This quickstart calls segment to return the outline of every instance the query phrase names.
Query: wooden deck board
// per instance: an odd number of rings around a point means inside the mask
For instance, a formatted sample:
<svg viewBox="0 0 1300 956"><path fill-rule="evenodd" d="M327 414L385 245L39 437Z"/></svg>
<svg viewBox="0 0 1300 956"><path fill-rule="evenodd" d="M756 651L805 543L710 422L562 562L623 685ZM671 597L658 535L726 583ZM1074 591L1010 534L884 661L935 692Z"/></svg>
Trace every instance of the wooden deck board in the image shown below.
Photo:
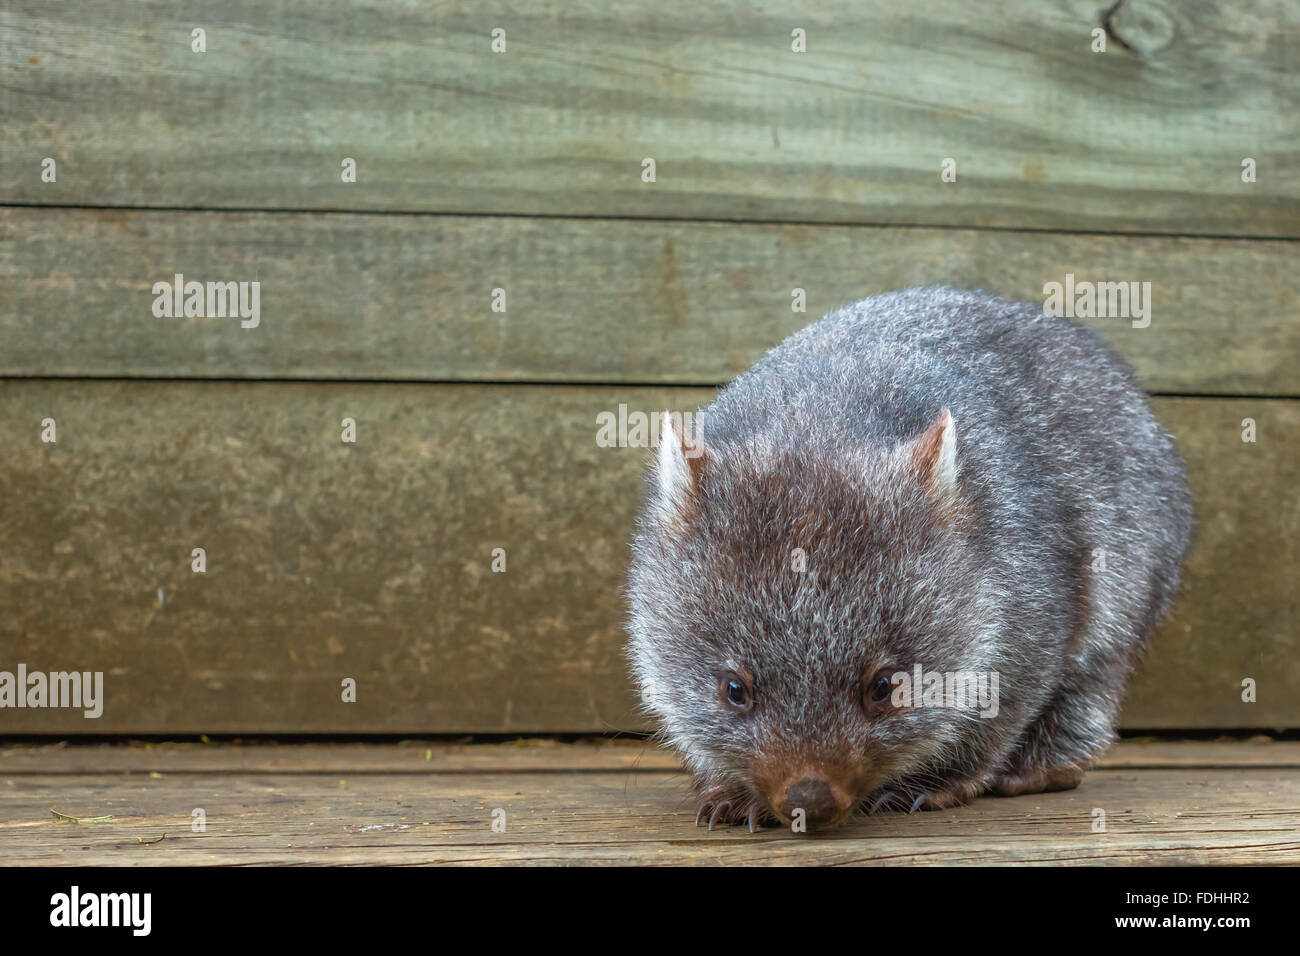
<svg viewBox="0 0 1300 956"><path fill-rule="evenodd" d="M412 210L963 225L1286 236L1300 232L1296 161L1300 85L1291 60L1300 28L1296 5L1258 0L1233 4L1129 3L1108 21L1114 36L1105 53L1093 52L1091 38L1109 4L1086 0L1047 4L1024 0L987 5L945 0L902 7L886 0L821 0L779 6L664 0L654 2L466 5L458 0L401 4L324 0L270 4L251 0L190 3L183 14L164 0L16 4L3 18L0 65L9 135L0 144L0 196L17 202L243 208ZM45 184L38 173L45 156L58 161L58 182ZM191 52L191 29L206 29L206 53ZM1258 161L1257 182L1240 180L1245 156ZM340 181L344 157L357 161L356 183ZM807 31L807 53L790 49L794 27ZM957 182L939 179L945 157L957 162ZM640 178L646 156L658 163L653 185ZM506 52L492 53L492 29L505 30Z"/></svg>
<svg viewBox="0 0 1300 956"><path fill-rule="evenodd" d="M576 382L698 384L729 381L791 333L845 302L888 290L935 283L984 289L1024 301L1040 302L1047 282L1141 279L1150 283L1150 326L1112 317L1082 320L1133 362L1144 388L1164 393L1300 395L1300 280L1292 242L936 229L436 216L348 215L28 208L0 208L0 239L8 242L10 309L0 309L0 373L8 375ZM178 273L192 281L260 281L260 324L245 330L238 319L155 318L152 285ZM491 312L491 289L505 289L507 313ZM794 288L806 290L806 312L792 311Z"/></svg>
<svg viewBox="0 0 1300 956"><path fill-rule="evenodd" d="M1300 863L1300 744L1255 742L1161 743L1125 742L1074 791L1006 799L986 798L954 811L863 817L828 835L805 835L772 828L751 835L743 828L697 829L686 776L663 754L644 744L541 744L447 747L443 744L95 747L0 747L0 856L5 864L166 865L514 863L518 864L979 863ZM49 808L76 816L115 815L107 824L56 822ZM189 824L195 807L206 812L207 830L193 833ZM493 833L490 820L495 807L506 811L506 832ZM1106 811L1107 833L1091 831L1096 808Z"/></svg>

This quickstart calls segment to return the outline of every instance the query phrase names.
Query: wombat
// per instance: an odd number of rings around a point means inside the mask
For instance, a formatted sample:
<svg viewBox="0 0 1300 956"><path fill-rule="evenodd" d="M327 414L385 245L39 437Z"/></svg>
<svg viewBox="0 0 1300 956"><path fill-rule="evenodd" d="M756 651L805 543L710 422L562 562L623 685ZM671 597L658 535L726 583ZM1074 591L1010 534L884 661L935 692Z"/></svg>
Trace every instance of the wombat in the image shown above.
<svg viewBox="0 0 1300 956"><path fill-rule="evenodd" d="M1009 795L1073 788L1111 741L1127 678L1174 595L1193 522L1182 460L1153 416L1129 366L1087 330L1035 307L977 292L931 287L873 296L839 309L791 336L728 386L699 414L703 435L688 434L665 412L657 459L634 541L628 585L631 668L662 740L679 750L694 776L701 820L830 827L856 810L949 808L987 792ZM974 706L972 687L997 695Z"/></svg>

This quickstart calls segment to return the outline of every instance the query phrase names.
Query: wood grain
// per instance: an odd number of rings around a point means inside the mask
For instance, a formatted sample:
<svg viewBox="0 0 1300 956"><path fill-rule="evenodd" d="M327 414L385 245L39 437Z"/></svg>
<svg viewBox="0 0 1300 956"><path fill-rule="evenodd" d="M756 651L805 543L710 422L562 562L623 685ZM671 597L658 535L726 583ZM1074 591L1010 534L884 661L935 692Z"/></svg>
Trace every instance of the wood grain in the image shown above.
<svg viewBox="0 0 1300 956"><path fill-rule="evenodd" d="M1086 0L1018 0L992 5L943 0L903 9L889 0L805 0L775 8L669 0L543 5L507 2L484 11L453 0L414 4L344 0L212 0L180 10L164 0L78 0L57 5L17 4L4 12L0 81L6 93L0 199L14 202L239 208L395 210L952 225L1222 235L1300 235L1300 181L1286 173L1300 162L1300 80L1291 58L1300 38L1300 8L1269 0L1227 4L1127 0L1113 17L1106 53L1090 49L1107 5ZM1243 184L1240 165L1247 156L1258 163L1257 182ZM45 156L58 161L57 183L39 178ZM357 183L340 181L344 157L357 160ZM193 28L207 30L207 52L191 52ZM506 30L507 52L491 52L491 30ZM807 53L791 52L791 31L806 30ZM957 162L957 182L940 182L941 162ZM657 161L656 183L640 178L646 156Z"/></svg>
<svg viewBox="0 0 1300 956"><path fill-rule="evenodd" d="M647 450L596 446L596 414L626 404L632 411L695 407L709 400L709 390L606 387L38 381L0 381L0 481L13 505L0 512L0 603L7 609L0 630L6 665L105 672L107 704L98 721L69 710L0 710L5 733L321 733L598 732L640 728L623 658L621 581ZM1295 494L1300 407L1290 401L1246 399L1158 399L1155 410L1186 452L1200 523L1184 593L1128 700L1124 723L1131 727L1286 727L1299 721L1300 679L1294 648L1300 504ZM49 415L59 423L57 445L39 442L40 422ZM358 444L339 441L343 417L358 421ZM1259 442L1241 443L1240 420L1257 419ZM1241 680L1259 681L1258 703L1241 702ZM341 680L358 680L357 703L341 703ZM189 569L194 547L207 549L207 573ZM507 552L507 572L489 570L497 547Z"/></svg>
<svg viewBox="0 0 1300 956"><path fill-rule="evenodd" d="M982 287L1015 299L1042 302L1048 281L1150 281L1151 325L1139 329L1123 318L1092 319L1089 323L1132 361L1147 389L1170 393L1300 395L1300 278L1291 242L1044 234L959 230L473 217L162 212L0 208L0 235L9 265L0 375L596 382L710 384L728 381L789 334L842 303L876 292L929 284ZM178 273L193 281L260 281L261 323L248 330L233 318L155 318L151 286ZM490 310L494 288L506 290L506 313ZM806 291L806 312L791 310L795 287Z"/></svg>
<svg viewBox="0 0 1300 956"><path fill-rule="evenodd" d="M0 774L0 838L9 865L524 864L887 864L1279 864L1300 862L1300 768L1094 769L1076 791L1011 798L984 798L957 810L855 818L829 834L794 834L783 829L697 828L687 778L681 773L598 772L356 773L333 767L316 772L40 773ZM108 823L78 824L55 821L49 808L75 816L114 815ZM506 832L491 831L492 812L505 811ZM195 807L205 811L206 830L191 830ZM1106 832L1092 832L1096 809L1105 810Z"/></svg>

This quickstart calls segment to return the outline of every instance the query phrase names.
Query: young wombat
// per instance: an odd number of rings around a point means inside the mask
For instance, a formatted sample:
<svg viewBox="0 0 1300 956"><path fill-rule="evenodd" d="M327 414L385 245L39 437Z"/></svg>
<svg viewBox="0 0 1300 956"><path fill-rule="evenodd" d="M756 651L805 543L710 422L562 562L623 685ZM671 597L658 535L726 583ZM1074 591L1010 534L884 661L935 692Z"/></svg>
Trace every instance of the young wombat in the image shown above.
<svg viewBox="0 0 1300 956"><path fill-rule="evenodd" d="M1086 330L1032 306L973 292L927 288L874 296L838 310L787 339L725 389L701 414L702 436L685 435L666 415L651 487L635 539L628 589L631 610L629 654L645 705L694 773L700 805L696 820L833 826L854 810L947 808L988 792L1006 795L1072 788L1111 740L1127 677L1175 592L1193 520L1181 459L1152 415L1129 367Z"/></svg>

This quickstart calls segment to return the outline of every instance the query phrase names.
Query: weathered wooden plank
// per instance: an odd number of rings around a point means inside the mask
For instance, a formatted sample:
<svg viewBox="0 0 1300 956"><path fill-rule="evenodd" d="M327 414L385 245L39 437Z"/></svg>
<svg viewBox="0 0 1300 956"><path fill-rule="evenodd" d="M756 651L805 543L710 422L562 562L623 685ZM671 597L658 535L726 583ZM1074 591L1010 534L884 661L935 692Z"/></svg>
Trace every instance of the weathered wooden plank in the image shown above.
<svg viewBox="0 0 1300 956"><path fill-rule="evenodd" d="M1150 281L1150 326L1137 328L1121 317L1089 322L1133 361L1146 388L1163 392L1300 395L1300 275L1292 242L1072 235L956 230L504 218L0 209L8 276L0 374L29 375L571 381L709 383L728 381L791 332L847 300L913 285L938 284L987 288L1013 298L1042 302L1044 285L1074 274L1080 281ZM154 282L172 282L177 272L191 280L260 282L259 325L245 329L237 318L158 318L152 313ZM806 313L792 311L792 289L806 290ZM494 288L506 290L506 313L491 311Z"/></svg>
<svg viewBox="0 0 1300 956"><path fill-rule="evenodd" d="M0 709L5 733L603 732L640 727L623 660L621 581L646 450L597 446L597 414L626 404L632 411L696 407L712 394L698 389L45 381L0 381L0 481L13 505L0 511L0 607L4 669L104 671L106 703L98 720L67 709ZM1129 727L1283 727L1300 721L1300 667L1294 653L1300 512L1296 452L1300 405L1285 400L1163 399L1156 410L1187 452L1201 522L1183 596L1125 710ZM1258 443L1242 444L1239 423L1247 415L1258 421ZM58 444L43 444L37 436L46 416L57 420ZM1258 703L1240 702L1240 680L1259 681ZM355 446L339 441L345 416L359 423ZM357 703L340 702L343 679L358 681ZM207 572L191 572L191 551L206 548ZM505 548L507 572L491 572L494 548Z"/></svg>
<svg viewBox="0 0 1300 956"><path fill-rule="evenodd" d="M701 391L200 383L10 382L0 383L0 435L27 448L7 460L0 482L23 508L5 508L0 523L7 558L0 569L0 602L8 609L0 636L7 657L35 668L104 671L109 702L98 721L49 710L0 710L6 732L272 732L302 729L366 732L613 730L635 724L621 645L619 578L645 450L597 447L597 412L625 403L650 410L708 395ZM58 420L58 444L42 445L31 433L48 414ZM355 446L340 442L340 421L348 416L359 424ZM191 573L191 550L206 548L207 573ZM341 703L341 680L358 681L357 703ZM491 571L494 548L505 548L507 572Z"/></svg>
<svg viewBox="0 0 1300 956"><path fill-rule="evenodd" d="M1300 742L1257 738L1249 740L1213 741L1176 741L1135 739L1121 740L1099 761L1099 766L1115 769L1187 768L1272 767L1287 767L1300 766Z"/></svg>
<svg viewBox="0 0 1300 956"><path fill-rule="evenodd" d="M681 763L674 754L640 737L583 740L571 743L545 737L530 737L499 743L449 743L444 740L407 740L394 743L358 742L343 743L215 742L117 742L101 744L0 744L0 768L5 773L77 774L122 772L203 773L251 772L292 773L403 773L412 774L502 772L681 772ZM1285 762L1286 744L1281 744L1277 761ZM1296 764L1300 766L1300 744L1296 744Z"/></svg>
<svg viewBox="0 0 1300 956"><path fill-rule="evenodd" d="M0 794L0 835L6 864L106 865L319 864L849 864L1223 864L1300 862L1300 770L1238 769L1226 770L1093 771L1078 790L1008 799L984 798L958 810L855 818L828 836L725 827L710 832L693 826L694 806L685 775L609 773L567 774L321 774L317 775L231 774L20 776L4 779ZM76 816L113 814L108 823L74 824L54 820L50 808ZM506 832L492 832L492 812L505 811ZM1106 812L1106 833L1092 832L1096 808ZM205 811L206 830L192 831L195 808Z"/></svg>
<svg viewBox="0 0 1300 956"><path fill-rule="evenodd" d="M1228 5L1127 0L1110 20L1113 36L1104 54L1090 49L1107 5L1079 0L977 4L947 0L904 9L889 0L796 2L773 10L737 2L708 6L686 0L538 5L511 2L480 12L453 0L425 3L224 0L178 11L164 0L17 5L4 11L0 78L7 95L0 199L39 203L411 210L1041 227L1055 229L1289 236L1300 234L1300 182L1284 173L1300 161L1300 79L1290 58L1300 39L1300 10L1293 4L1259 0ZM45 156L58 161L57 183L40 179ZM1257 183L1241 181L1244 157L1258 161ZM206 29L206 53L191 52L191 30ZM357 182L340 180L344 157L357 160ZM506 30L507 52L492 53L492 29ZM807 53L791 52L794 28L806 30ZM941 162L956 160L957 182L941 182ZM657 161L656 183L640 178L646 156Z"/></svg>
<svg viewBox="0 0 1300 956"><path fill-rule="evenodd" d="M195 773L354 774L365 773L433 775L451 773L500 773L625 772L632 773L681 772L682 764L672 752L643 739L623 738L566 741L534 736L501 743L454 744L441 740L408 740L395 743L357 742L346 743L212 742L208 743L127 741L98 744L0 744L0 769L7 778L20 774ZM1300 768L1300 741L1255 740L1207 741L1128 739L1118 742L1097 766L1111 769Z"/></svg>

